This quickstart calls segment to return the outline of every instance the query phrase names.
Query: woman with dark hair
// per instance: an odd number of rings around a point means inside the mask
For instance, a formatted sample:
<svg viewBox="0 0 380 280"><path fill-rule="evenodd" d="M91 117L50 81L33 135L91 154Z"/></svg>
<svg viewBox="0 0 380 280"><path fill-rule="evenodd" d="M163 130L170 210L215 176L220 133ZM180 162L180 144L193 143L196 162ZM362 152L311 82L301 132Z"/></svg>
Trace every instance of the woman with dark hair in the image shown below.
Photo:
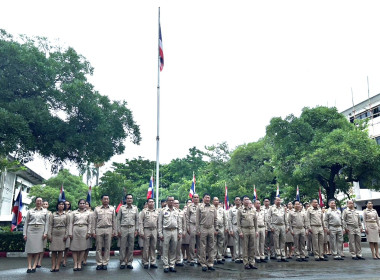
<svg viewBox="0 0 380 280"><path fill-rule="evenodd" d="M373 209L373 205L372 201L368 201L366 204L367 208L363 211L363 217L364 227L367 235L367 239L369 243L371 250L373 259L380 259L378 246L380 229L379 219L377 211Z"/></svg>
<svg viewBox="0 0 380 280"><path fill-rule="evenodd" d="M70 245L71 240L69 239L71 238L67 238L66 241L64 255L62 266L65 267L66 267L68 253ZM70 221L71 219L71 202L67 200L65 202L64 200L65 208L65 212L67 216L68 214Z"/></svg>
<svg viewBox="0 0 380 280"><path fill-rule="evenodd" d="M48 237L51 243L49 247L51 252L52 260L52 265L51 272L58 272L60 267L61 259L62 261L63 252L65 249L66 240L68 237L68 229L70 220L68 214L64 212L65 206L63 201L59 201L56 206L56 211L50 215Z"/></svg>
<svg viewBox="0 0 380 280"><path fill-rule="evenodd" d="M40 254L37 266L35 267L40 268L42 266L42 262L44 255L45 250L47 247L47 243L48 239L47 237L44 241L44 251L40 253ZM42 206L48 213L48 218L47 218L50 222L50 215L52 214L51 211L48 210L49 206L49 202L47 200L43 200Z"/></svg>
<svg viewBox="0 0 380 280"><path fill-rule="evenodd" d="M28 266L27 273L35 273L38 261L39 255L43 250L44 245L44 241L47 237L49 220L48 219L48 213L43 209L42 204L42 197L36 197L35 201L36 207L29 210L27 214L24 226L23 231L24 240L26 241L25 250L27 254ZM34 258L34 263L32 267L32 261Z"/></svg>
<svg viewBox="0 0 380 280"><path fill-rule="evenodd" d="M82 262L85 252L87 249L87 239L89 238L91 231L91 225L90 214L85 208L85 200L81 198L78 202L78 209L72 212L71 217L71 223L69 229L69 236L71 240L70 249L72 252L74 263L74 271L82 271Z"/></svg>
<svg viewBox="0 0 380 280"><path fill-rule="evenodd" d="M87 264L87 260L89 251L93 246L93 238L91 237L90 236L87 240L87 248L84 255L82 263L83 266L86 266ZM86 211L88 211L90 215L90 222L92 225L93 213L93 212L91 208L91 204L87 201L86 200L85 205Z"/></svg>

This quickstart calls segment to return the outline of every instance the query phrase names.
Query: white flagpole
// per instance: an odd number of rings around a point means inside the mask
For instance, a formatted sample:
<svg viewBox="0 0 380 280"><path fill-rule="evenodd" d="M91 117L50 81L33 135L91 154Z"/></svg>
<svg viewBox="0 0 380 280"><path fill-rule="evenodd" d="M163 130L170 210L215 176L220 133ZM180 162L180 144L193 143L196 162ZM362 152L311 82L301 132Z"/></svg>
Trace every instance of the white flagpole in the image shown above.
<svg viewBox="0 0 380 280"><path fill-rule="evenodd" d="M156 209L158 209L159 201L159 133L160 113L160 40L159 36L160 28L160 6L158 9L158 62L158 72L157 93L157 131L156 144L157 142L156 149Z"/></svg>

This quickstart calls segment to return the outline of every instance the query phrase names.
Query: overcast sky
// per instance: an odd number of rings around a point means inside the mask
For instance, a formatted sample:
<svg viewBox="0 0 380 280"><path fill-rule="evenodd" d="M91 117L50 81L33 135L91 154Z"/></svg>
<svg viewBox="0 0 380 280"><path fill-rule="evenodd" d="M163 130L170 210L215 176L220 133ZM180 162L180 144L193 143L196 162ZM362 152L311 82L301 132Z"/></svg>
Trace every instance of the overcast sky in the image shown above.
<svg viewBox="0 0 380 280"><path fill-rule="evenodd" d="M161 24L165 64L161 77L161 163L168 163L173 158L184 157L192 146L200 148L225 141L232 147L257 140L265 135L265 128L273 116L299 115L302 108L323 105L336 106L340 112L351 106L351 86L354 93L354 100L357 104L367 98L367 75L369 79L371 97L380 92L380 74L379 1L269 1L221 1L204 0L178 1L71 1L2 1L0 12L0 27L10 33L45 36L52 40L59 39L60 44L73 47L90 61L95 70L90 80L101 94L108 95L111 99L127 101L136 121L140 126L143 139L140 146L128 144L124 155L113 157L113 161L124 162L125 158L141 157L156 160L156 114L158 7L161 6ZM49 178L49 168L43 165L38 171Z"/></svg>

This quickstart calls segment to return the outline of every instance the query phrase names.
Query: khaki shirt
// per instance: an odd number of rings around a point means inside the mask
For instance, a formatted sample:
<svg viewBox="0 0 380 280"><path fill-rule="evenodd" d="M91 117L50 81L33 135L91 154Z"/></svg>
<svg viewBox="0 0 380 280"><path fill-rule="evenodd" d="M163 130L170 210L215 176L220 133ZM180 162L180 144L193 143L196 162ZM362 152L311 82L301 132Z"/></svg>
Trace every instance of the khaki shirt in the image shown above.
<svg viewBox="0 0 380 280"><path fill-rule="evenodd" d="M292 233L294 228L299 228L297 229L305 228L303 229L309 228L306 212L302 211L290 211L288 217L288 221L289 227Z"/></svg>
<svg viewBox="0 0 380 280"><path fill-rule="evenodd" d="M307 211L307 216L309 223L309 228L310 230L311 226L321 226L324 228L325 228L323 220L323 215L322 210L318 208L316 209L312 208L314 207L309 207L309 208Z"/></svg>
<svg viewBox="0 0 380 280"><path fill-rule="evenodd" d="M217 232L218 228L217 217L217 212L215 206L211 204L207 205L203 203L198 206L197 210L196 223L197 232L200 232L200 228L202 227L207 228L211 228L213 227Z"/></svg>
<svg viewBox="0 0 380 280"><path fill-rule="evenodd" d="M363 212L363 220L365 229L367 227L367 223L375 223L380 227L378 214L376 210L374 209L368 210L370 209L365 209Z"/></svg>
<svg viewBox="0 0 380 280"><path fill-rule="evenodd" d="M360 216L356 209L350 210L352 209L346 208L343 212L342 219L343 217L343 225L344 229L347 229L347 225L354 226L352 227L358 228L362 228Z"/></svg>
<svg viewBox="0 0 380 280"><path fill-rule="evenodd" d="M254 228L256 232L258 228L257 222L257 219L256 210L253 208L240 207L238 211L237 216L237 226L239 234L241 234L243 228Z"/></svg>
<svg viewBox="0 0 380 280"><path fill-rule="evenodd" d="M91 219L90 214L89 212L85 210L83 211L76 210L71 212L71 216L69 230L69 235L72 235L73 233L73 227L76 226L88 226L87 234L91 234L92 230L91 229Z"/></svg>
<svg viewBox="0 0 380 280"><path fill-rule="evenodd" d="M135 226L135 230L137 231L138 230L139 216L138 208L134 205L129 206L125 205L122 205L119 210L117 214L117 231L121 233L121 227L124 226Z"/></svg>
<svg viewBox="0 0 380 280"><path fill-rule="evenodd" d="M168 207L166 207L162 209L160 215L159 213L158 226L158 231L159 237L163 237L163 230L168 229L178 229L178 234L182 234L182 223L180 219L179 212L176 208L173 207L172 210Z"/></svg>
<svg viewBox="0 0 380 280"><path fill-rule="evenodd" d="M275 225L285 225L286 229L287 228L287 224L286 213L285 208L282 206L276 207L278 206L274 205L272 206L271 206L268 212L268 219L269 217L268 224L268 228L272 229L274 226Z"/></svg>
<svg viewBox="0 0 380 280"><path fill-rule="evenodd" d="M237 226L237 216L238 210L241 206L239 208L236 206L234 206L229 209L228 222L229 231L233 231L233 226Z"/></svg>
<svg viewBox="0 0 380 280"><path fill-rule="evenodd" d="M324 214L324 222L326 227L331 226L337 227L342 226L342 215L340 210L336 209L332 210L334 209L329 208Z"/></svg>
<svg viewBox="0 0 380 280"><path fill-rule="evenodd" d="M98 228L105 228L112 227L112 233L116 235L116 217L115 210L113 206L109 206L105 207L103 205L101 206L97 206L94 211L93 216L93 220L94 226L90 227L92 228L92 232L95 233L95 229Z"/></svg>
<svg viewBox="0 0 380 280"><path fill-rule="evenodd" d="M184 210L180 209L178 209L179 213L180 220L182 224L182 231L184 232L187 227L186 224L186 212Z"/></svg>
<svg viewBox="0 0 380 280"><path fill-rule="evenodd" d="M219 229L223 229L224 230L228 229L228 224L227 219L226 212L223 207L218 206L217 209L217 221Z"/></svg>
<svg viewBox="0 0 380 280"><path fill-rule="evenodd" d="M28 210L23 230L23 235L26 236L28 226L37 225L44 225L44 234L48 234L49 224L49 214L47 210L41 207L39 211L36 207L32 209Z"/></svg>
<svg viewBox="0 0 380 280"><path fill-rule="evenodd" d="M70 222L69 214L68 216L65 212L62 212L62 214L57 213L59 212L53 212L49 217L49 226L48 235L50 239L51 237L51 236L53 228L57 228L64 227L65 229L65 237L69 236L68 235L68 231Z"/></svg>
<svg viewBox="0 0 380 280"><path fill-rule="evenodd" d="M190 231L190 224L196 224L196 216L197 208L198 208L200 204L196 205L193 202L191 205L187 207L186 218L187 231Z"/></svg>
<svg viewBox="0 0 380 280"><path fill-rule="evenodd" d="M157 210L155 209L149 210L151 209L146 208L141 211L139 215L139 234L142 235L144 234L144 228L148 228L155 229L158 227L158 220L159 214Z"/></svg>
<svg viewBox="0 0 380 280"><path fill-rule="evenodd" d="M256 209L257 223L258 227L261 228L265 227L265 230L267 230L267 226L266 215L264 211L260 209L258 212Z"/></svg>

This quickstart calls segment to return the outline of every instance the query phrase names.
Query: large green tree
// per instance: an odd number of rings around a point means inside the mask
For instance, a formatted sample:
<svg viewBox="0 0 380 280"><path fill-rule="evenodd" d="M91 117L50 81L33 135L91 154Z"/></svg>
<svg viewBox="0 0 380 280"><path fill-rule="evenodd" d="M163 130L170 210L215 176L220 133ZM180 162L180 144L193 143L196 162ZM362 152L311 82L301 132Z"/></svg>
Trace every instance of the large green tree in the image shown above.
<svg viewBox="0 0 380 280"><path fill-rule="evenodd" d="M128 137L133 143L137 144L141 141L139 128L133 119L132 112L128 109L126 101L112 101L95 90L93 85L86 78L93 73L93 69L88 61L71 47L63 48L50 44L45 38L30 38L23 36L15 38L0 29L0 156L5 157L9 152L25 162L32 158L34 153L38 153L53 164L53 171L57 171L63 162L68 161L74 162L80 166L89 163L100 163L108 161L113 155L123 153L125 149L125 141Z"/></svg>

